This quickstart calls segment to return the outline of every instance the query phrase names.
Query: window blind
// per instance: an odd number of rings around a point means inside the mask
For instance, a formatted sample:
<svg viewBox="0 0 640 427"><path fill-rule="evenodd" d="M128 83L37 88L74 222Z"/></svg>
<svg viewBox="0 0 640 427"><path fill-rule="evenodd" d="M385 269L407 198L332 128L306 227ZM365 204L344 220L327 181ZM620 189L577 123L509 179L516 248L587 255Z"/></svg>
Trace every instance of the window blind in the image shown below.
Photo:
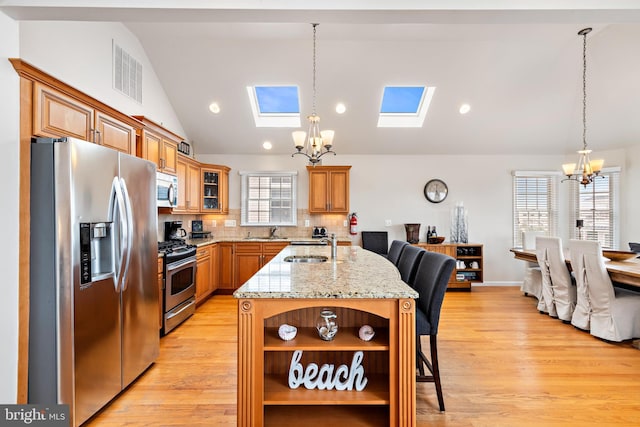
<svg viewBox="0 0 640 427"><path fill-rule="evenodd" d="M603 170L599 177L585 187L572 180L572 202L570 222L572 230L570 234L572 238L598 241L603 248L619 248L619 220L618 216L619 208L619 169ZM583 227L580 231L576 226L577 219L583 219Z"/></svg>
<svg viewBox="0 0 640 427"><path fill-rule="evenodd" d="M557 193L558 175L554 172L513 171L513 247L523 247L522 236L522 231L542 231L547 236L557 235L558 221L558 197Z"/></svg>

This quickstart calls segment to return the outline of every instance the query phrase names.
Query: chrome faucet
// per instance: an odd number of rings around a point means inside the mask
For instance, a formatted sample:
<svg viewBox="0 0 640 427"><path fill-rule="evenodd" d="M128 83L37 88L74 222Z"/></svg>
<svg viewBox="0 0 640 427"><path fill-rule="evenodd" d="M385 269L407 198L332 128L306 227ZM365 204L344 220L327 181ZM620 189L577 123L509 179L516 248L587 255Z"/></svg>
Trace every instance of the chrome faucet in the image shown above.
<svg viewBox="0 0 640 427"><path fill-rule="evenodd" d="M275 226L270 229L270 238L272 238L272 239L277 237L276 235L277 229L278 231L278 226Z"/></svg>

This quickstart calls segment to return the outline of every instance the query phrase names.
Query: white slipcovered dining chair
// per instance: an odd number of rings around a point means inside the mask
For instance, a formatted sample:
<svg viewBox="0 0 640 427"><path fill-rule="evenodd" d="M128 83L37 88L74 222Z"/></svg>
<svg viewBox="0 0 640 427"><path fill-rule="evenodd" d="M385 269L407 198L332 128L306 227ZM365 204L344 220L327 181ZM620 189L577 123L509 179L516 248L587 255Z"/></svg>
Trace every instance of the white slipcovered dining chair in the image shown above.
<svg viewBox="0 0 640 427"><path fill-rule="evenodd" d="M587 331L590 331L590 323L592 307L590 302L589 291L587 285L586 273L584 258L585 247L597 242L584 241L580 240L570 240L569 245L571 263L576 284L576 294L577 292L576 306L572 315L571 324L577 328ZM587 245L583 245L582 242L588 242Z"/></svg>
<svg viewBox="0 0 640 427"><path fill-rule="evenodd" d="M582 280L585 285L590 306L590 331L592 335L602 339L618 342L634 338L640 338L640 294L622 289L614 288L605 265L605 260L602 255L602 249L598 241L570 240L571 261L577 281Z"/></svg>
<svg viewBox="0 0 640 427"><path fill-rule="evenodd" d="M540 301L542 289L542 276L540 267L537 263L529 262L525 262L525 270L523 282L521 286L521 290L526 296L529 295L534 296ZM539 231L524 231L522 234L523 250L535 250L535 238L543 233Z"/></svg>
<svg viewBox="0 0 640 427"><path fill-rule="evenodd" d="M541 269L542 281L542 290L541 297L538 304L538 310L542 312L547 313L552 317L556 317L566 322L570 322L572 317L576 302L576 288L572 280L571 275L567 267L562 247L562 240L558 237L548 237L536 236L536 256Z"/></svg>

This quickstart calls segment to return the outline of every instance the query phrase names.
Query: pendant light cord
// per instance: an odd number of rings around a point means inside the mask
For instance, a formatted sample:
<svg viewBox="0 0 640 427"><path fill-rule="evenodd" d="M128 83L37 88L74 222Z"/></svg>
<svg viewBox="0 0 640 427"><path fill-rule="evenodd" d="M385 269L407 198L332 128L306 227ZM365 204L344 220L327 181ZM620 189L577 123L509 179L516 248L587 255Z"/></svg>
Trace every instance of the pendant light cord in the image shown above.
<svg viewBox="0 0 640 427"><path fill-rule="evenodd" d="M582 86L583 94L582 110L583 132L583 150L587 150L587 142L586 138L587 126L586 122L587 96L586 78L587 72L587 61L586 54L587 40L587 36L592 30L592 28L584 28L577 33L583 37L583 52L582 50L583 62Z"/></svg>
<svg viewBox="0 0 640 427"><path fill-rule="evenodd" d="M313 82L313 98L312 111L313 115L316 115L316 28L318 24L314 22L313 27Z"/></svg>

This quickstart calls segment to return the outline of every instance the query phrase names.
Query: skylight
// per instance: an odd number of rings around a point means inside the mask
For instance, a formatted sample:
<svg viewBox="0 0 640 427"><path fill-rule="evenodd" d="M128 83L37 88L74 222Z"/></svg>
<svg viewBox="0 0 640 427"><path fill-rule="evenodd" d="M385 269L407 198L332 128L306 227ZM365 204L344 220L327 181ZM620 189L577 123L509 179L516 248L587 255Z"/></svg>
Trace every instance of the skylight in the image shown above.
<svg viewBox="0 0 640 427"><path fill-rule="evenodd" d="M385 86L383 93L378 123L377 127L422 127L427 111L436 87L416 86Z"/></svg>
<svg viewBox="0 0 640 427"><path fill-rule="evenodd" d="M257 127L300 127L299 97L297 86L248 86L247 90L256 126Z"/></svg>

